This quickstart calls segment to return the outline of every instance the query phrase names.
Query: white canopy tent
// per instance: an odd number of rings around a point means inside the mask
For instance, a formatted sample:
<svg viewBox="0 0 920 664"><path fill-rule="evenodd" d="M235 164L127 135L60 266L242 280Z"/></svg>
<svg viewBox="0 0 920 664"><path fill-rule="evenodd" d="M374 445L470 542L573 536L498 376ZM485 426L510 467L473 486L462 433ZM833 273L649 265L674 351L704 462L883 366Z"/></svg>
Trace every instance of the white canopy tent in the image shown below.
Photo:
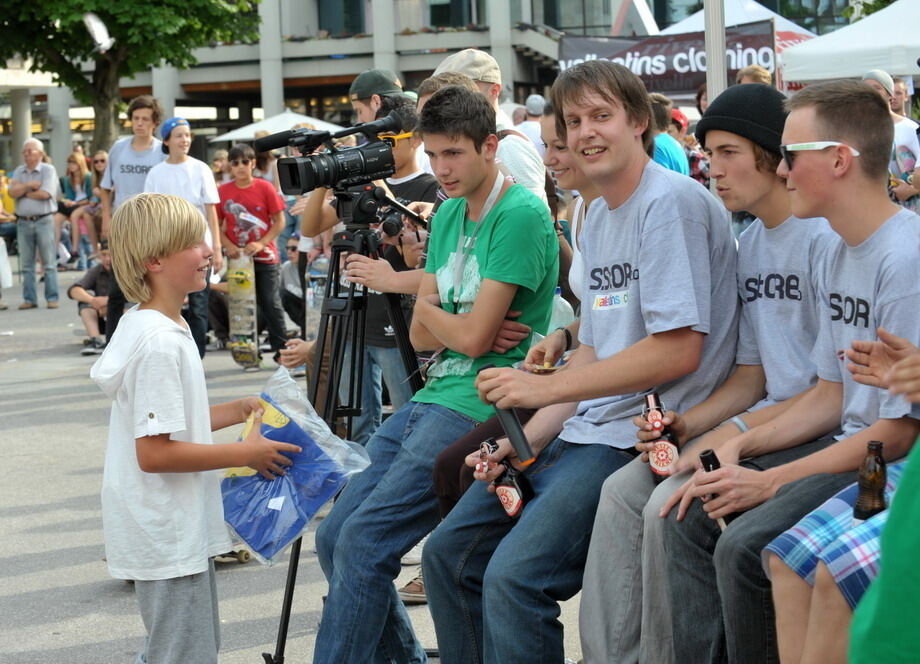
<svg viewBox="0 0 920 664"><path fill-rule="evenodd" d="M810 31L779 15L754 0L724 0L724 26L731 26L740 25L764 20L773 19L776 31L793 32L809 35L814 35ZM676 23L661 31L660 34L679 34L706 30L704 10L700 10L683 20Z"/></svg>
<svg viewBox="0 0 920 664"><path fill-rule="evenodd" d="M309 123L317 130L333 132L341 130L342 126L327 122L305 115L286 110L282 113L260 121L243 126L227 133L210 138L210 142L231 141L252 141L258 131L266 131L271 134L292 129L294 125L302 123Z"/></svg>
<svg viewBox="0 0 920 664"><path fill-rule="evenodd" d="M920 4L917 0L899 0L889 6L839 30L789 48L782 53L783 72L786 80L803 82L860 76L871 69L881 69L894 76L919 75L920 71L917 61L920 51Z"/></svg>

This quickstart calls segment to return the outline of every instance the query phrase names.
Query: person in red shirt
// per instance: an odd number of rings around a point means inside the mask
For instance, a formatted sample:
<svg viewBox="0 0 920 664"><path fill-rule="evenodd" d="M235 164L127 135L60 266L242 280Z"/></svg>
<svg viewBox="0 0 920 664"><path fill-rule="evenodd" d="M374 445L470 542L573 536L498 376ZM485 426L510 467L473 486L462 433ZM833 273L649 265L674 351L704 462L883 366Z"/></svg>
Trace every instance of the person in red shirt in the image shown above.
<svg viewBox="0 0 920 664"><path fill-rule="evenodd" d="M254 177L255 153L249 145L237 144L230 149L229 158L233 180L220 186L218 191L220 200L217 210L221 228L221 244L230 258L237 258L243 253L254 258L256 297L259 314L266 323L269 333L269 343L277 361L279 351L285 344L284 316L280 298L280 259L275 240L284 227L284 202L269 182Z"/></svg>

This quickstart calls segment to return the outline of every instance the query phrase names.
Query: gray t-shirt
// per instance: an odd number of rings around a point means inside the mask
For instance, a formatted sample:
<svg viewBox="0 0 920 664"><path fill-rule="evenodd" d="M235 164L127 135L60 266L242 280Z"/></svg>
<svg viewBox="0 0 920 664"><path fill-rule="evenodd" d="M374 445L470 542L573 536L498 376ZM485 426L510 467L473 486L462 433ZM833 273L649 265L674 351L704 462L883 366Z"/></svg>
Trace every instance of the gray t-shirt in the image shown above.
<svg viewBox="0 0 920 664"><path fill-rule="evenodd" d="M910 415L918 418L920 409L912 407L903 396L855 382L847 368L846 350L850 349L854 340L876 340L879 326L894 334L905 338L920 347L920 326L916 317L920 307L920 216L907 210L902 210L890 218L870 237L857 246L850 247L840 238L829 250L825 269L819 279L819 295L821 302L819 335L812 357L821 379L842 383L844 396L841 439L851 436L881 419L895 419Z"/></svg>
<svg viewBox="0 0 920 664"><path fill-rule="evenodd" d="M769 229L758 218L740 235L738 253L738 290L741 300L737 365L762 365L766 376L766 397L750 409L755 410L790 398L813 386L817 378L816 368L810 357L818 333L819 319L816 281L829 249L839 238L824 219L802 219L791 217L777 227Z"/></svg>
<svg viewBox="0 0 920 664"><path fill-rule="evenodd" d="M166 156L161 149L161 140L153 139L152 147L143 151L135 151L131 146L132 137L125 137L116 141L110 149L108 163L100 185L105 189L114 189L114 198L112 204L112 211L118 208L121 203L133 196L144 191L145 180L150 169L164 160Z"/></svg>
<svg viewBox="0 0 920 664"><path fill-rule="evenodd" d="M611 357L652 334L689 327L706 335L698 371L655 388L667 408L683 412L705 399L727 377L735 362L738 303L736 280L737 255L727 213L714 196L694 180L668 170L650 160L633 195L619 207L610 211L601 197L591 204L581 237L584 265L580 342L593 347L599 360ZM576 414L566 422L560 437L573 443L600 443L619 448L631 448L637 440L631 418L643 410L643 395L638 393L593 399L579 403Z"/></svg>
<svg viewBox="0 0 920 664"><path fill-rule="evenodd" d="M59 190L59 182L54 166L40 161L35 170L29 170L25 164L18 166L11 175L11 179L23 183L38 181L42 182L39 189L50 194L50 199L35 199L23 196L15 200L15 213L20 216L31 216L48 215L57 210L57 198Z"/></svg>

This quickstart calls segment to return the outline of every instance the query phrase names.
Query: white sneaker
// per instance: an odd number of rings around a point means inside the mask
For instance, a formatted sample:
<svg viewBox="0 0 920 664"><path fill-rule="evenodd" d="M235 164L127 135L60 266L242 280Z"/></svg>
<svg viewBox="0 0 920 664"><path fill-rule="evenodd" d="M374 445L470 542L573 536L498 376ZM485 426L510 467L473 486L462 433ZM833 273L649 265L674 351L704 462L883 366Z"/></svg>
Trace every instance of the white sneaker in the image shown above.
<svg viewBox="0 0 920 664"><path fill-rule="evenodd" d="M424 545L428 538L427 534L423 539L405 554L401 560L401 565L408 566L420 565L422 560L422 550Z"/></svg>

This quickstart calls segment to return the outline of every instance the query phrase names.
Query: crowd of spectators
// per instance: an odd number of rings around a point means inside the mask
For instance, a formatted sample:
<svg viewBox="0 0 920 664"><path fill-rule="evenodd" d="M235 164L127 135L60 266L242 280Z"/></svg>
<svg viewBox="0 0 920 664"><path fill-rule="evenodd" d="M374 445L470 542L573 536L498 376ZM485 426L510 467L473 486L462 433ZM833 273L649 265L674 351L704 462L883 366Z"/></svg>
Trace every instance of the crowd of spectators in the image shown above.
<svg viewBox="0 0 920 664"><path fill-rule="evenodd" d="M359 123L395 115L399 127L379 136L391 146L395 172L374 184L428 219L424 228L408 219L380 236L378 251L341 255L341 278L367 294L362 376L352 370L354 337L345 343L345 364L326 398L361 405L347 432L367 449L372 464L350 481L316 531L316 551L329 584L314 648L314 662L426 661L403 604L429 603L443 663L565 662L559 604L581 592L580 635L584 662L846 662L906 662L920 659L912 600L920 581L911 566L918 470L920 333L915 316L920 303L918 139L904 84L875 69L859 80L815 84L786 99L761 66L742 69L734 85L713 99L699 89L697 126L664 95L650 93L631 71L605 60L579 64L562 72L546 95L529 95L516 122L499 108L503 74L491 55L468 48L447 57L411 96L393 73L373 68L355 78L349 94ZM14 229L23 268L23 309L37 308L36 255L44 267L44 301L56 308L58 252L89 271L69 289L86 331L85 355L103 353L137 284L122 288L107 245L113 214L138 192L170 194L191 202L209 229L196 247L218 275L224 257L253 256L259 316L274 361L296 372L320 372L314 297L327 272L342 204L327 187L283 195L276 154L241 143L213 154L210 166L189 156L192 131L185 118L163 118L157 100L142 95L127 107L132 134L89 159L75 150L59 177L36 139L25 141L22 164L4 185L0 232L9 243ZM227 342L225 288L216 277L210 287L189 294L183 314L200 355ZM855 524L856 475L870 441L883 441L891 509ZM425 357L425 387L413 393L390 315L403 317L413 350ZM494 483L511 466L522 473L534 495L513 510L494 495ZM516 410L536 460L521 459L498 424L493 407ZM575 323L552 327L554 299L564 296L579 310ZM653 391L667 407L657 427L641 413ZM419 574L407 587L394 587L402 562L421 560ZM659 458L662 424L674 435L680 457ZM185 638L153 630L148 648ZM715 450L722 468L703 469L701 451Z"/></svg>

